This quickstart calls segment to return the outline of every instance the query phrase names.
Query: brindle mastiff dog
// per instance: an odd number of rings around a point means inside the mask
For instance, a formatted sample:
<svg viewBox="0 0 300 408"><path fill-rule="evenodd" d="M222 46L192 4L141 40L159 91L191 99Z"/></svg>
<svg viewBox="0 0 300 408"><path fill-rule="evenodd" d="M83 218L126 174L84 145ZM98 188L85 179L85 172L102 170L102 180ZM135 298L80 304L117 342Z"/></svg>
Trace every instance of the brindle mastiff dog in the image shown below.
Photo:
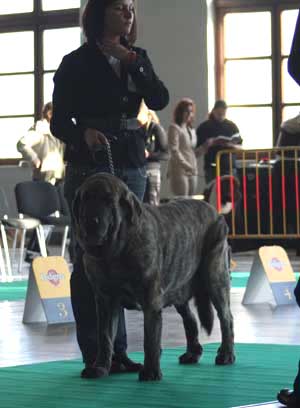
<svg viewBox="0 0 300 408"><path fill-rule="evenodd" d="M227 228L223 216L219 216L214 208L205 202L189 199L178 199L157 207L142 204L123 182L109 174L99 173L89 178L80 188L74 201L73 211L78 239L85 252L84 261L87 275L95 294L97 310L98 354L94 368L87 369L86 377L101 377L108 374L111 366L113 345L120 305L141 308L144 314L144 366L139 375L139 380L161 380L160 359L162 320L162 309L173 304L182 318L187 341L187 350L179 359L180 364L190 364L198 362L203 350L198 340L198 331L196 319L189 306L189 299L194 298L201 324L210 335L213 325L213 305L217 312L221 324L222 340L216 359L216 365L233 364L235 359L233 347L233 319L230 309L230 275L228 259Z"/></svg>

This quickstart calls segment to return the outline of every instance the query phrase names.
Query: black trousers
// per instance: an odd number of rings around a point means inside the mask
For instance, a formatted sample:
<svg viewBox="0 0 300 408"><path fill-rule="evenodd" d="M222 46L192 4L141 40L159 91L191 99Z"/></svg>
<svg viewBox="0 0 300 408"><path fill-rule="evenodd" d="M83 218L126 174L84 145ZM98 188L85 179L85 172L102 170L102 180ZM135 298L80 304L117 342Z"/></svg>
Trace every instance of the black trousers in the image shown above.
<svg viewBox="0 0 300 408"><path fill-rule="evenodd" d="M83 262L83 252L76 240L73 233L74 229L71 227L72 244L70 250L71 259L73 263L73 271L71 277L71 298L73 311L76 323L77 336L77 340L83 356L83 361L88 364L92 364L95 360L97 355L96 308L94 293L85 273ZM88 177L98 172L110 172L108 167L102 166L95 169L91 169L87 167L81 167L69 165L66 170L64 193L70 208L72 208L72 204L76 191L86 179ZM123 180L134 193L142 200L145 190L147 176L145 168L137 168L135 169L124 169L120 170L116 169L116 175ZM118 328L114 345L114 353L120 353L125 352L127 348L127 338L125 322L124 309L121 307L120 312Z"/></svg>

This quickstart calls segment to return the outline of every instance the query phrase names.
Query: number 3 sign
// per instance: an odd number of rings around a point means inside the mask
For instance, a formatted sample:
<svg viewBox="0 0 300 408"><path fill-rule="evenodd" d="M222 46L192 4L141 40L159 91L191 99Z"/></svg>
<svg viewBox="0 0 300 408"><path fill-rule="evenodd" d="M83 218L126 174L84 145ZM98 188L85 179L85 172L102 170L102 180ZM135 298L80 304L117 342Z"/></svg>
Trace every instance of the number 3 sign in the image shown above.
<svg viewBox="0 0 300 408"><path fill-rule="evenodd" d="M23 319L23 323L29 323L47 321L48 324L74 322L74 318L71 305L70 296L70 274L68 266L64 258L59 256L51 256L49 257L36 257L33 261L29 276L29 280L25 305Z"/></svg>

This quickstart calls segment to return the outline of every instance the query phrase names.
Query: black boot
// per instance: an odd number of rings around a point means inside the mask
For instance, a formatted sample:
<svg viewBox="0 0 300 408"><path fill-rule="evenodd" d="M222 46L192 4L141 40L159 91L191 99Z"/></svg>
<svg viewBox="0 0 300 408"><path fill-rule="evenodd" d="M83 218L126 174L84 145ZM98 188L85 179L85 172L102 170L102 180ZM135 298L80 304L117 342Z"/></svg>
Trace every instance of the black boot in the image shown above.
<svg viewBox="0 0 300 408"><path fill-rule="evenodd" d="M290 408L299 408L300 406L300 397L296 395L294 391L286 389L283 389L278 393L277 398L280 403Z"/></svg>

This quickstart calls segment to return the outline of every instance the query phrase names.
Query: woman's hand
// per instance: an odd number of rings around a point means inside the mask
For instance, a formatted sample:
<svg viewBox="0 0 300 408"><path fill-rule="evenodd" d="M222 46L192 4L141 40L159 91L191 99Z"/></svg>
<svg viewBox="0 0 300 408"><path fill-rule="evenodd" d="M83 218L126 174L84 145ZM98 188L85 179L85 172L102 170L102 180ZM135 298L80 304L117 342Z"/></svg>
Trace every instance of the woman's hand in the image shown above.
<svg viewBox="0 0 300 408"><path fill-rule="evenodd" d="M99 145L103 145L107 143L107 139L103 133L95 129L89 128L87 128L84 133L84 137L86 142L88 146L91 150L95 150Z"/></svg>
<svg viewBox="0 0 300 408"><path fill-rule="evenodd" d="M127 48L119 43L110 42L108 41L104 41L103 43L99 44L99 49L100 47L101 51L121 61L125 61L127 57L130 52Z"/></svg>

